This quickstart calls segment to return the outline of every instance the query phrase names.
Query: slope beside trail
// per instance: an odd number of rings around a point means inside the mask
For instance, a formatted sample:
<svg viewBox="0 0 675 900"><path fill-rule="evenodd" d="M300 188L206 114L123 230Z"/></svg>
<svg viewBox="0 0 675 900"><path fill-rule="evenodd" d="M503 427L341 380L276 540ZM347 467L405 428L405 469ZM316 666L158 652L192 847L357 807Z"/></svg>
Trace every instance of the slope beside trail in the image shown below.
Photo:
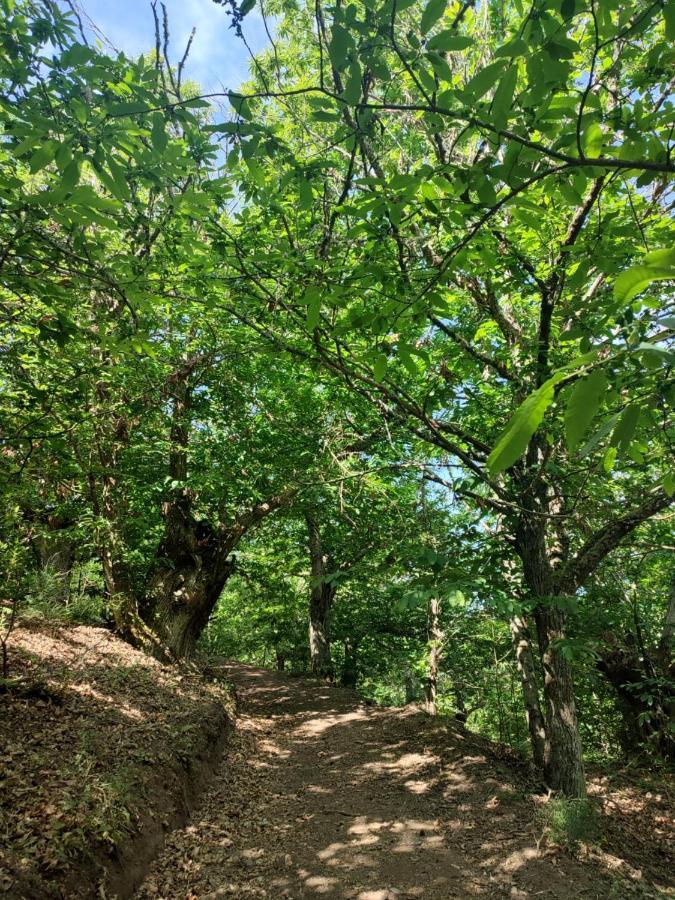
<svg viewBox="0 0 675 900"><path fill-rule="evenodd" d="M487 755L488 743L451 722L432 719L413 709L379 709L364 705L353 692L242 665L232 665L226 672L236 687L241 713L219 774L189 826L172 834L137 895L137 899L202 900L224 896L247 898L349 898L353 900L436 899L482 897L617 897L617 883L601 866L538 848L542 830L533 825L536 807L527 791L519 788L506 764Z"/></svg>

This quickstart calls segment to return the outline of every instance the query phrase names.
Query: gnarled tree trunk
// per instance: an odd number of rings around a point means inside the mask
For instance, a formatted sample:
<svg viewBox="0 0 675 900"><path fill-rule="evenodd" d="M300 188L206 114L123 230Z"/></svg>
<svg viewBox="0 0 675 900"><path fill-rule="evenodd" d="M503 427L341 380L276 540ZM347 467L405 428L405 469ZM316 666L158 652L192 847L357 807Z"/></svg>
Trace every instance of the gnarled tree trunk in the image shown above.
<svg viewBox="0 0 675 900"><path fill-rule="evenodd" d="M188 484L188 446L191 421L191 392L188 381L197 361L191 358L172 378L173 405L169 467L171 478L175 486L170 497L164 504L165 531L146 590L141 610L144 619L177 659L190 656L213 611L223 589L234 568L231 554L248 531L273 511L289 502L293 495L293 491L287 491L253 507L228 528L215 528L207 522L196 520L192 514L193 492Z"/></svg>

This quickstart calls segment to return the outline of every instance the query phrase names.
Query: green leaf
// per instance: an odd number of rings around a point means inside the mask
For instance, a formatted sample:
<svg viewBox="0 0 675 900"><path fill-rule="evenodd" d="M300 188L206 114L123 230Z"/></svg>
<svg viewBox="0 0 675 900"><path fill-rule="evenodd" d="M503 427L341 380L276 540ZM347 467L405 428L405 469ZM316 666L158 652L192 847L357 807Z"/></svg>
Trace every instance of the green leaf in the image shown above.
<svg viewBox="0 0 675 900"><path fill-rule="evenodd" d="M662 483L663 487L668 497L673 497L675 494L675 477L672 472L668 472L663 476Z"/></svg>
<svg viewBox="0 0 675 900"><path fill-rule="evenodd" d="M644 257L644 263L649 266L662 267L675 267L675 245L674 247L655 250L647 253Z"/></svg>
<svg viewBox="0 0 675 900"><path fill-rule="evenodd" d="M243 0L239 8L240 15L243 17L245 16L254 8L256 0Z"/></svg>
<svg viewBox="0 0 675 900"><path fill-rule="evenodd" d="M587 442L579 452L579 457L584 458L590 454L597 446L613 429L620 415L617 413L604 422L598 430Z"/></svg>
<svg viewBox="0 0 675 900"><path fill-rule="evenodd" d="M153 116L151 135L151 142L154 150L162 155L168 143L168 136L165 130L164 119L161 113L157 112Z"/></svg>
<svg viewBox="0 0 675 900"><path fill-rule="evenodd" d="M675 0L666 0L663 10L665 25L665 34L667 39L672 42L675 42Z"/></svg>
<svg viewBox="0 0 675 900"><path fill-rule="evenodd" d="M373 364L373 376L378 383L382 381L386 373L388 362L387 356L383 353L378 353L375 358Z"/></svg>
<svg viewBox="0 0 675 900"><path fill-rule="evenodd" d="M473 44L473 38L466 35L458 34L455 29L448 29L433 36L428 42L427 46L429 50L433 50L447 52L460 51L467 48Z"/></svg>
<svg viewBox="0 0 675 900"><path fill-rule="evenodd" d="M498 129L504 128L507 124L513 101L517 80L517 67L514 63L506 72L501 79L493 97L492 106L492 110L494 118L494 123Z"/></svg>
<svg viewBox="0 0 675 900"><path fill-rule="evenodd" d="M399 342L396 349L398 357L405 368L414 377L419 376L419 370L416 362L411 353L412 349L411 345Z"/></svg>
<svg viewBox="0 0 675 900"><path fill-rule="evenodd" d="M115 188L113 193L119 200L131 201L131 195L128 184L128 178L124 170L111 157L108 161L108 166Z"/></svg>
<svg viewBox="0 0 675 900"><path fill-rule="evenodd" d="M470 96L472 101L476 101L486 94L491 87L495 84L501 74L504 70L506 64L504 60L499 61L489 64L480 70L464 87L464 93Z"/></svg>
<svg viewBox="0 0 675 900"><path fill-rule="evenodd" d="M603 370L596 370L575 385L568 400L565 415L565 437L568 448L572 451L576 449L591 423L598 410L603 395L607 387L607 378Z"/></svg>
<svg viewBox="0 0 675 900"><path fill-rule="evenodd" d="M329 54L334 67L340 71L346 67L351 52L354 48L354 43L350 34L344 27L339 24L334 24L332 28L331 40L329 46Z"/></svg>
<svg viewBox="0 0 675 900"><path fill-rule="evenodd" d="M585 155L590 157L599 156L604 139L604 134L601 127L597 122L593 122L587 127L582 136L582 147Z"/></svg>
<svg viewBox="0 0 675 900"><path fill-rule="evenodd" d="M313 193L311 184L307 179L301 178L298 183L298 193L299 205L301 209L306 210L310 209L313 204Z"/></svg>
<svg viewBox="0 0 675 900"><path fill-rule="evenodd" d="M614 298L620 302L628 302L655 281L675 279L675 266L660 266L636 265L617 276L614 286Z"/></svg>
<svg viewBox="0 0 675 900"><path fill-rule="evenodd" d="M640 406L636 403L631 403L626 407L621 416L613 433L611 442L612 446L616 447L620 450L625 451L629 446L639 419L640 413Z"/></svg>
<svg viewBox="0 0 675 900"><path fill-rule="evenodd" d="M354 59L350 65L347 79L343 93L344 100L350 105L356 105L361 98L362 90L362 73L358 62Z"/></svg>
<svg viewBox="0 0 675 900"><path fill-rule="evenodd" d="M529 46L523 39L515 39L503 45L495 50L494 55L496 57L505 57L514 58L528 55L531 51Z"/></svg>
<svg viewBox="0 0 675 900"><path fill-rule="evenodd" d="M429 0L423 11L420 23L420 30L422 34L426 34L441 17L445 11L447 0Z"/></svg>
<svg viewBox="0 0 675 900"><path fill-rule="evenodd" d="M451 83L453 78L453 73L447 61L440 53L430 52L427 55L433 67L436 74L440 80Z"/></svg>
<svg viewBox="0 0 675 900"><path fill-rule="evenodd" d="M68 193L79 181L80 170L79 159L73 159L67 166L64 171L61 178L60 188Z"/></svg>
<svg viewBox="0 0 675 900"><path fill-rule="evenodd" d="M317 326L320 320L321 300L321 293L318 287L314 286L309 286L306 290L304 296L304 301L307 305L306 324L308 329L313 331Z"/></svg>
<svg viewBox="0 0 675 900"><path fill-rule="evenodd" d="M32 155L29 164L29 171L34 174L42 169L51 162L54 158L57 146L54 142L47 142Z"/></svg>
<svg viewBox="0 0 675 900"><path fill-rule="evenodd" d="M148 106L142 102L123 102L121 103L111 104L108 108L109 115L117 117L118 116L131 115L148 111Z"/></svg>
<svg viewBox="0 0 675 900"><path fill-rule="evenodd" d="M617 451L616 447L608 447L605 452L603 459L603 467L606 473L609 473L612 469L617 455Z"/></svg>
<svg viewBox="0 0 675 900"><path fill-rule="evenodd" d="M515 463L524 453L531 438L543 420L544 415L554 398L556 384L565 377L564 373L556 373L525 400L512 416L487 461L489 471L493 475L500 473Z"/></svg>

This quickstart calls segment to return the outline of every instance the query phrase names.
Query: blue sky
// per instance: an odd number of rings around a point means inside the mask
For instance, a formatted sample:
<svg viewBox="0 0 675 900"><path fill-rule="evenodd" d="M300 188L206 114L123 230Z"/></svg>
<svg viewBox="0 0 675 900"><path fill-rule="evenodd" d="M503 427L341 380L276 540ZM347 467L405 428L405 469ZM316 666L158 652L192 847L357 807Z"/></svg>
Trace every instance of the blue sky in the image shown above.
<svg viewBox="0 0 675 900"><path fill-rule="evenodd" d="M204 91L236 88L249 74L249 58L245 47L229 26L229 20L223 7L218 6L211 0L164 0L168 13L171 38L171 57L174 62L180 60L193 25L197 29L186 71L187 77L200 83ZM154 47L154 25L149 0L77 0L77 7L87 15L82 17L86 26L88 18L95 23L116 48L133 56ZM254 54L266 46L268 41L260 14L255 9L244 19L244 33Z"/></svg>

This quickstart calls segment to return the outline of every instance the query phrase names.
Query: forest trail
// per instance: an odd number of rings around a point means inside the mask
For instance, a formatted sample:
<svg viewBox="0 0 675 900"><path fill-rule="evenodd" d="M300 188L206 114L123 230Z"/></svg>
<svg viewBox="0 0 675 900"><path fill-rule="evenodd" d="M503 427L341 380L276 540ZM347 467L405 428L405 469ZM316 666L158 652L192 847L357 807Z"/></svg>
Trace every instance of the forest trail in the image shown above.
<svg viewBox="0 0 675 900"><path fill-rule="evenodd" d="M509 778L508 766L484 755L485 742L448 720L432 719L417 710L372 708L363 704L354 692L242 665L232 665L227 671L238 692L240 715L219 774L189 826L170 835L166 847L137 894L138 900L157 898L197 900L227 896L247 898L349 898L353 900L393 900L397 898L545 897L556 898L616 896L604 873L593 865L538 850L532 799Z"/></svg>

